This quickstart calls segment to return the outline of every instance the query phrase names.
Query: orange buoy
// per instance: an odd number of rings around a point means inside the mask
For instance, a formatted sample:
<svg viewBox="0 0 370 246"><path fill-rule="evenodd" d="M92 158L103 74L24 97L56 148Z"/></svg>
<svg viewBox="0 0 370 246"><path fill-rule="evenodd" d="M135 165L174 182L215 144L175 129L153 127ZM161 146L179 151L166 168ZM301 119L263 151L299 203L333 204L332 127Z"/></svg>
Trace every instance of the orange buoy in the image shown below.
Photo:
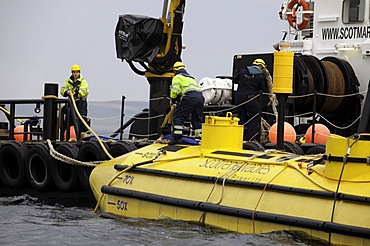
<svg viewBox="0 0 370 246"><path fill-rule="evenodd" d="M286 141L291 142L295 142L296 138L296 132L293 126L287 122L284 122L284 136L283 140ZM271 127L269 131L269 138L271 143L277 143L277 123L274 123Z"/></svg>
<svg viewBox="0 0 370 246"><path fill-rule="evenodd" d="M70 139L77 139L76 136L76 132L74 126L70 126ZM64 135L64 139L67 140L69 139L66 139L67 135L67 130L65 130Z"/></svg>
<svg viewBox="0 0 370 246"><path fill-rule="evenodd" d="M330 137L330 131L325 125L321 124L315 124L314 141L312 142L312 129L313 127L311 126L308 128L305 135L306 139L306 143L311 143L321 144L325 144L328 137Z"/></svg>
<svg viewBox="0 0 370 246"><path fill-rule="evenodd" d="M24 133L22 132L26 132L24 130L24 125L19 125L14 128L14 139L19 142L23 142L24 140ZM30 139L30 135L27 135L27 140L25 141L29 141ZM29 130L29 127L28 128Z"/></svg>

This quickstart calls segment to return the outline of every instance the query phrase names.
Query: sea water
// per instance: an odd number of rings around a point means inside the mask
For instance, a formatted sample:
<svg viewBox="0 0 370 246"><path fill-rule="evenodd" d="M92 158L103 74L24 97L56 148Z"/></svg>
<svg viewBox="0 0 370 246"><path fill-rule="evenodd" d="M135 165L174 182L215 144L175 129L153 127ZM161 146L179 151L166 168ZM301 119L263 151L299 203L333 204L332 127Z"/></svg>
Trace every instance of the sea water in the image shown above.
<svg viewBox="0 0 370 246"><path fill-rule="evenodd" d="M93 206L65 206L59 203L49 204L44 200L25 194L24 195L0 197L0 245L100 245L326 245L317 241L310 240L304 235L294 232L281 231L263 234L240 234L232 232L226 232L210 228L194 223L170 220L151 220L136 218L103 218L93 211Z"/></svg>

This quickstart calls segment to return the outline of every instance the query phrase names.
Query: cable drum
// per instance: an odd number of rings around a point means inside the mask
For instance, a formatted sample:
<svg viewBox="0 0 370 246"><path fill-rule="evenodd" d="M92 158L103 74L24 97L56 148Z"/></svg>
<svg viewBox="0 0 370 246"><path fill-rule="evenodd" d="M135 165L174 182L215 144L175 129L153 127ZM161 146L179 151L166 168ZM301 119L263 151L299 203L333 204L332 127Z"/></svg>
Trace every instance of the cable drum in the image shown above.
<svg viewBox="0 0 370 246"><path fill-rule="evenodd" d="M309 85L310 87L308 91L312 93L315 89L318 93L325 93L327 89L327 85L326 80L327 77L325 69L323 65L319 59L313 56L307 55L302 55L300 57L306 65L307 69L312 77L312 81L310 77ZM323 98L321 97L317 97L317 101L316 103L318 111L321 111L322 104L323 102ZM311 102L310 105L305 105L309 107L304 109L301 113L309 111L312 111L312 104L313 100L311 98Z"/></svg>
<svg viewBox="0 0 370 246"><path fill-rule="evenodd" d="M334 111L330 112L326 112L323 115L327 120L338 126L342 127L351 125L352 126L345 129L341 129L334 127L329 127L331 133L340 135L345 136L350 136L353 132L357 131L357 124L352 124L361 114L361 107L362 97L359 93L359 82L357 77L352 67L348 61L334 57L325 57L321 59L322 63L328 61L336 65L340 71L340 72L333 74L334 77L332 82L330 82L330 86L336 85L338 83L337 78L341 78L343 75L343 83L344 91L343 95L347 95L341 99L341 101Z"/></svg>
<svg viewBox="0 0 370 246"><path fill-rule="evenodd" d="M327 76L327 89L326 94L333 95L344 95L345 93L345 81L343 75L341 71L337 65L329 61L321 61L321 62L325 68L325 69ZM332 112L336 110L341 103L343 99L342 97L332 97L328 96L324 98L322 108L322 112Z"/></svg>
<svg viewBox="0 0 370 246"><path fill-rule="evenodd" d="M17 142L13 141L9 141L11 142L6 143L1 146L0 153L0 178L5 187L12 188L20 188L24 184L25 180L25 162L28 150L26 146L22 143Z"/></svg>
<svg viewBox="0 0 370 246"><path fill-rule="evenodd" d="M60 190L65 192L69 192L74 191L74 189L78 180L78 176L77 167L75 166L53 158L51 169L52 174L56 187ZM56 151L73 159L77 159L79 149L78 149L77 145L69 143L64 143L59 145L55 149Z"/></svg>
<svg viewBox="0 0 370 246"><path fill-rule="evenodd" d="M355 94L359 92L359 82L357 77L351 65L347 61L343 59L339 59L335 57L326 57L321 60L321 62L328 61L336 65L340 71L344 81L344 95ZM340 112L340 117L343 117L343 112L346 111L348 112L345 118L354 120L361 112L361 98L356 96L355 97L351 96L352 97L344 97L338 107L338 112Z"/></svg>
<svg viewBox="0 0 370 246"><path fill-rule="evenodd" d="M312 81L312 75L307 69L303 61L300 57L301 56L295 56L294 59L294 66L293 81L294 79L293 89L294 95L306 95L310 93L310 91L313 92L314 88L314 86L310 86L309 81ZM295 99L295 103L297 110L301 109L305 110L305 108L311 104L312 104L312 97L303 97Z"/></svg>

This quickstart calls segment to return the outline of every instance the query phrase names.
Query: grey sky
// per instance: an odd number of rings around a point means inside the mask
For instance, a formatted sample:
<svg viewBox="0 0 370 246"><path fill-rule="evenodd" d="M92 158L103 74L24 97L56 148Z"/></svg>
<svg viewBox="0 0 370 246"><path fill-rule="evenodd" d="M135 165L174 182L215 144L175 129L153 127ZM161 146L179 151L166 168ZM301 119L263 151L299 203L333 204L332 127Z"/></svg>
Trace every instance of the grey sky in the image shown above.
<svg viewBox="0 0 370 246"><path fill-rule="evenodd" d="M123 94L129 101L147 101L149 88L147 80L131 71L127 63L116 58L114 36L115 27L120 14L139 14L157 18L161 16L163 0L110 0L102 1L80 0L0 0L0 81L1 85L0 99L40 98L43 94L44 82L55 82L61 85L70 74L70 67L75 63L80 64L82 75L89 81L90 93L89 100L102 101L119 100ZM204 77L214 77L218 75L231 75L233 56L239 54L273 52L272 45L280 40L283 35L282 31L288 23L279 19L278 14L282 2L277 0L233 0L229 1L187 0L184 21L183 42L187 47L183 52L182 57L187 69L198 81Z"/></svg>

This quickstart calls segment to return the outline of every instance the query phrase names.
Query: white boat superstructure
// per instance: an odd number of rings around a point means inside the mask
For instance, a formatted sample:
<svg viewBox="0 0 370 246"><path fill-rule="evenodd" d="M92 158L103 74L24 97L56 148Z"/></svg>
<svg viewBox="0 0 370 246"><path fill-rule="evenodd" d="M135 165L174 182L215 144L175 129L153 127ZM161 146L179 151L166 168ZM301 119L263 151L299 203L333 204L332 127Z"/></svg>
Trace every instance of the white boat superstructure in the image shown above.
<svg viewBox="0 0 370 246"><path fill-rule="evenodd" d="M282 20L287 20L287 28L285 31L285 37L283 41L289 45L288 50L305 55L312 55L321 58L331 56L346 60L353 68L360 83L360 93L366 91L370 76L370 0L332 0L318 1L312 0L307 2L293 0L291 1L285 1L282 6L281 16ZM292 22L296 16L296 23L302 23L309 14L308 24L301 29L293 27Z"/></svg>

